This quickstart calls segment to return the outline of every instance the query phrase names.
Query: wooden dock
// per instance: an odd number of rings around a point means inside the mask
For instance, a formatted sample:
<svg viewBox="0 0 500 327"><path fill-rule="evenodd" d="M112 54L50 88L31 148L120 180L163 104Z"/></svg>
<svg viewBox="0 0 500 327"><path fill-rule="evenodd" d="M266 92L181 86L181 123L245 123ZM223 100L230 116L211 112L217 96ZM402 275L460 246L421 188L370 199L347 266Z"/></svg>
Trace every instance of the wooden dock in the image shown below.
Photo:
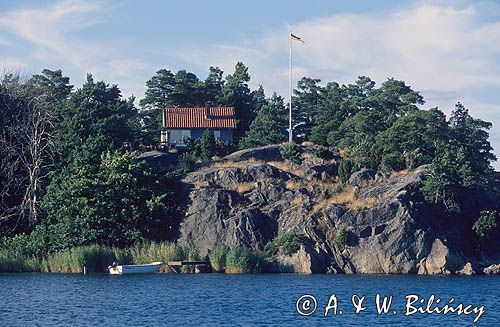
<svg viewBox="0 0 500 327"><path fill-rule="evenodd" d="M179 267L186 266L194 266L195 268L195 273L198 272L209 272L211 268L210 261L170 261L166 264L171 270L177 273L180 272L176 269Z"/></svg>
<svg viewBox="0 0 500 327"><path fill-rule="evenodd" d="M186 265L190 266L195 265L210 265L210 261L169 261L167 264L167 265L172 266L181 266Z"/></svg>

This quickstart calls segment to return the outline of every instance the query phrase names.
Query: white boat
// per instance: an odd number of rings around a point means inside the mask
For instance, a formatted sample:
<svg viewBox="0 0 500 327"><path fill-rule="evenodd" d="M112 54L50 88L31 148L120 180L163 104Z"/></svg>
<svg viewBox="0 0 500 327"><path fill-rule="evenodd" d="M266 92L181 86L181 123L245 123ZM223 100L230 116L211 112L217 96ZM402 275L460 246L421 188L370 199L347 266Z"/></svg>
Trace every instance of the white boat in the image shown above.
<svg viewBox="0 0 500 327"><path fill-rule="evenodd" d="M108 267L109 273L114 275L131 274L157 273L164 262L154 262L149 264L135 265L113 265Z"/></svg>

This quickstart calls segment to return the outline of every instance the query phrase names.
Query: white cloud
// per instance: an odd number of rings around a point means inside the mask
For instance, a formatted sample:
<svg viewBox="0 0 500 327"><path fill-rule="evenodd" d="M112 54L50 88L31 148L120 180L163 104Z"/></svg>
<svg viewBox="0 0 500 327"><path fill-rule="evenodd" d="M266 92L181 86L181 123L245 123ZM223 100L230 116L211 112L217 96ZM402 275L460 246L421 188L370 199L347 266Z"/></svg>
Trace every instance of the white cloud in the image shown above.
<svg viewBox="0 0 500 327"><path fill-rule="evenodd" d="M82 65L86 63L86 58L96 53L97 49L92 50L92 47L86 47L71 40L65 33L67 31L73 31L88 26L92 20L88 20L88 14L93 14L104 8L101 3L97 3L72 0L67 0L48 8L36 9L29 9L9 12L0 16L0 27L14 35L32 43L36 46L36 55L39 59L50 60L56 58L60 58L75 65Z"/></svg>
<svg viewBox="0 0 500 327"><path fill-rule="evenodd" d="M328 17L303 21L293 26L293 31L305 40L305 44L294 44L294 67L295 71L311 77L321 78L325 81L335 80L344 83L351 83L360 75L368 75L379 83L390 77L404 80L416 90L420 90L426 99L428 107L438 106L446 112L450 111L458 100L468 105L472 114L493 121L495 127L500 125L499 106L485 104L474 96L483 88L496 88L500 86L500 20L481 20L485 13L480 11L490 7L470 5L462 8L424 3L417 6L395 12L381 12L357 14L339 14ZM254 80L262 83L267 90L277 90L283 95L287 95L288 40L286 36L289 26L283 26L260 37L261 41L243 40L245 51L234 45L226 47L223 55L217 50L220 46L206 47L193 63L199 65L222 61L222 66L226 67L241 59L250 67ZM498 127L491 130L495 150L500 153L500 131ZM489 102L500 103L500 94L489 94Z"/></svg>
<svg viewBox="0 0 500 327"><path fill-rule="evenodd" d="M111 40L85 40L76 36L78 32L108 21L107 15L112 15L117 7L106 1L65 0L46 8L17 10L0 14L0 31L7 31L11 36L27 41L31 46L29 55L29 61L35 59L45 65L63 69L65 73L72 73L77 81L81 81L87 72L92 72L97 79L103 79L110 83L119 84L123 94L127 96L132 94L142 95L144 91L144 81L138 82L136 76L143 76L137 73L143 71L149 66L138 59L124 57L123 53L129 53L119 47Z"/></svg>

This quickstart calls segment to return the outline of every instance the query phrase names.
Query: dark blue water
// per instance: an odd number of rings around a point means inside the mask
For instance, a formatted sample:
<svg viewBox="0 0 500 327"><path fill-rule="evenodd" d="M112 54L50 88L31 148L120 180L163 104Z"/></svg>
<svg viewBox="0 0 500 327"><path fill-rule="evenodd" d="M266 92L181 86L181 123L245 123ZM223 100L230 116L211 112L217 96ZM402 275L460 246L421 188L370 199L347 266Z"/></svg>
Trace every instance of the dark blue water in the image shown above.
<svg viewBox="0 0 500 327"><path fill-rule="evenodd" d="M475 325L482 326L498 326L500 322L500 278L484 276L464 277L445 277L380 275L374 276L318 275L283 275L165 274L129 276L45 274L0 274L0 326L65 325L78 326L126 326L232 325L327 325L366 326L378 324L383 325L426 326L471 326L476 314L464 315L430 315L416 314L404 317L407 294L415 294L427 298L434 293L445 305L453 296L455 304L462 303L485 307L485 312ZM318 303L316 312L310 316L300 316L296 311L296 300L303 294L314 295ZM389 313L378 315L376 311L375 293L394 298ZM352 294L367 295L363 305L368 308L356 315L351 301ZM338 307L335 317L332 309L328 317L323 316L325 307L332 293L336 295Z"/></svg>

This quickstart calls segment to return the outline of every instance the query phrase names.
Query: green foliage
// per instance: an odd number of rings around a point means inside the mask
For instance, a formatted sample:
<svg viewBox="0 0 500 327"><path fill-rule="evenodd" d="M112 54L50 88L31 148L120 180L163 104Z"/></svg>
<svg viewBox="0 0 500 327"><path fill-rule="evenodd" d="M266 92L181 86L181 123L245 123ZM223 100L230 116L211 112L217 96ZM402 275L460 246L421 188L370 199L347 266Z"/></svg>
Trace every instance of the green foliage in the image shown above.
<svg viewBox="0 0 500 327"><path fill-rule="evenodd" d="M498 219L500 215L498 211L481 211L480 216L473 225L472 228L476 235L481 239L485 239L489 238L492 233L498 228Z"/></svg>
<svg viewBox="0 0 500 327"><path fill-rule="evenodd" d="M426 199L431 202L441 204L451 211L460 211L460 205L457 201L458 195L467 188L476 187L482 189L487 188L492 178L492 171L491 162L496 160L488 139L489 135L487 130L491 128L491 124L478 119L472 118L462 104L458 103L450 119L450 141L436 142L435 154L430 167L430 173L424 184L422 189Z"/></svg>
<svg viewBox="0 0 500 327"><path fill-rule="evenodd" d="M212 132L206 129L201 138L196 139L186 138L183 140L186 145L186 152L180 155L178 165L178 169L186 173L193 170L196 166L196 162L201 158L203 162L208 162L212 160L213 156L224 156L234 151L234 144L227 142L215 139Z"/></svg>
<svg viewBox="0 0 500 327"><path fill-rule="evenodd" d="M61 114L61 121L57 126L58 144L62 152L61 160L66 164L75 156L80 156L81 147L85 146L93 149L87 153L93 156L87 157L97 163L102 152L112 149L118 149L128 142L132 143L135 133L132 121L137 116L137 111L133 104L134 98L125 100L121 98L121 92L116 85L109 86L103 81L95 82L93 78L89 73L86 81L82 87L71 94L66 102Z"/></svg>
<svg viewBox="0 0 500 327"><path fill-rule="evenodd" d="M13 251L0 248L0 273L9 272L36 272L41 270L41 263L40 259L34 256L30 256L20 255Z"/></svg>
<svg viewBox="0 0 500 327"><path fill-rule="evenodd" d="M0 236L8 236L31 231L40 218L38 200L42 195L47 184L58 165L58 149L55 134L55 128L59 122L62 108L67 96L72 88L67 77L63 77L61 71L44 70L41 75L35 75L26 80L17 74L8 74L0 77Z"/></svg>
<svg viewBox="0 0 500 327"><path fill-rule="evenodd" d="M249 249L238 247L229 249L226 255L226 272L231 273L256 273L260 272L262 268L265 261L265 257L262 253L253 251Z"/></svg>
<svg viewBox="0 0 500 327"><path fill-rule="evenodd" d="M445 142L448 132L448 127L445 115L440 111L436 109L418 110L413 111L407 115L397 118L391 127L378 134L376 138L377 146L380 150L380 157L381 165L385 170L392 171L397 171L405 168L412 169L424 164L432 162L436 149L436 142Z"/></svg>
<svg viewBox="0 0 500 327"><path fill-rule="evenodd" d="M28 235L24 234L20 234L10 237L6 237L0 238L0 248L9 251L17 256L22 257L41 257L46 253L45 248L45 244L43 238L41 238L41 234L35 231Z"/></svg>
<svg viewBox="0 0 500 327"><path fill-rule="evenodd" d="M192 171L196 168L196 164L197 158L195 152L187 152L180 155L178 161L178 169L184 173L187 173Z"/></svg>
<svg viewBox="0 0 500 327"><path fill-rule="evenodd" d="M23 272L36 271L62 273L82 273L84 266L88 272L107 272L107 267L114 262L121 264L142 264L161 261L162 262L186 260L191 260L195 261L200 259L196 249L189 247L182 247L170 242L141 242L124 249L119 248L93 244L84 246L79 246L69 249L52 253L46 256L40 257L20 253L13 249L7 248L0 246L0 272Z"/></svg>
<svg viewBox="0 0 500 327"><path fill-rule="evenodd" d="M321 132L317 132L315 136L311 136L311 130L313 127L313 121L316 113L321 113L330 106L326 105L320 109L319 107L322 103L324 98L323 88L318 84L321 80L304 77L297 82L297 89L294 90L294 95L292 101L292 115L294 130L294 137L299 142L308 139L318 144L326 145L321 136ZM326 118L328 115L324 114Z"/></svg>
<svg viewBox="0 0 500 327"><path fill-rule="evenodd" d="M492 151L493 149L488 141L489 135L488 130L492 127L491 123L470 116L467 109L460 103L457 103L449 121L451 132L451 146L455 149L457 162L456 161L457 170L461 179L460 184L466 187L475 186L486 186L492 178L491 177L493 170L490 163L497 160Z"/></svg>
<svg viewBox="0 0 500 327"><path fill-rule="evenodd" d="M230 249L226 246L222 245L216 245L209 251L208 255L213 271L217 272L221 272L225 269L226 265L226 256L229 250Z"/></svg>
<svg viewBox="0 0 500 327"><path fill-rule="evenodd" d="M299 165L302 161L301 155L301 151L300 147L293 142L291 142L281 147L280 151L282 158L290 161Z"/></svg>
<svg viewBox="0 0 500 327"><path fill-rule="evenodd" d="M274 93L272 97L266 101L261 107L251 125L249 130L241 140L239 144L239 148L248 148L266 145L283 143L287 138L287 116L286 109L283 102L283 98Z"/></svg>
<svg viewBox="0 0 500 327"><path fill-rule="evenodd" d="M88 246L76 247L63 251L54 253L50 255L42 261L42 271L45 272L68 273L82 273L85 266L87 272L107 272L107 267L115 261L120 260L120 263L125 264L131 263L131 259L125 251L117 248L112 248L99 245L90 245Z"/></svg>
<svg viewBox="0 0 500 327"><path fill-rule="evenodd" d="M233 74L228 75L220 93L217 99L217 103L235 107L235 112L237 121L236 128L234 131L234 139L237 143L247 130L248 130L251 123L254 118L256 106L254 101L254 97L247 83L250 81L250 76L248 72L248 68L242 62L238 62L235 67Z"/></svg>
<svg viewBox="0 0 500 327"><path fill-rule="evenodd" d="M168 261L191 260L195 260L188 258L187 250L180 246L170 242L147 242L140 242L129 248L129 252L133 262L136 264L144 264L154 262L162 262L167 263Z"/></svg>
<svg viewBox="0 0 500 327"><path fill-rule="evenodd" d="M212 132L208 130L205 130L201 138L200 139L200 148L201 156L204 161L210 161L215 154L216 152L216 145L217 147L216 141Z"/></svg>
<svg viewBox="0 0 500 327"><path fill-rule="evenodd" d="M351 160L347 159L342 159L339 164L338 172L341 183L345 184L349 179L352 173L353 167L353 163Z"/></svg>
<svg viewBox="0 0 500 327"><path fill-rule="evenodd" d="M333 152L328 148L323 146L318 146L314 151L315 156L326 160L330 160L334 158Z"/></svg>
<svg viewBox="0 0 500 327"><path fill-rule="evenodd" d="M168 239L176 228L178 219L174 189L176 185L171 178L147 168L144 163L136 159L136 154L131 152L107 152L102 155L98 165L86 164L75 161L61 172L52 182L48 189L42 205L47 218L42 222L48 237L48 250L53 251L93 243L112 245L122 247L147 239L156 240Z"/></svg>
<svg viewBox="0 0 500 327"><path fill-rule="evenodd" d="M459 187L459 177L457 173L456 166L455 155L452 148L442 143L438 143L437 145L435 157L430 166L430 173L426 178L422 187L422 191L426 200L432 203L441 204L448 210L453 211L459 211L460 209L459 205L456 201L457 195L460 190Z"/></svg>
<svg viewBox="0 0 500 327"><path fill-rule="evenodd" d="M339 245L340 246L344 246L347 244L348 236L348 231L344 228L340 230L336 236L335 241L335 243Z"/></svg>
<svg viewBox="0 0 500 327"><path fill-rule="evenodd" d="M163 69L158 70L153 77L146 82L146 89L145 96L140 102L141 109L140 114L140 119L142 123L142 139L139 141L144 145L157 144L159 140L162 120L162 113L164 109L169 106L199 106L204 104L204 101L214 98L213 92L219 92L222 73L220 69L211 67L209 76L205 82L199 80L196 75L185 70L180 70L175 74L169 70Z"/></svg>
<svg viewBox="0 0 500 327"><path fill-rule="evenodd" d="M283 252L284 254L289 256L299 251L300 247L303 243L303 236L295 232L287 232L275 238L271 241L265 245L264 251L269 254L273 254L279 251Z"/></svg>

